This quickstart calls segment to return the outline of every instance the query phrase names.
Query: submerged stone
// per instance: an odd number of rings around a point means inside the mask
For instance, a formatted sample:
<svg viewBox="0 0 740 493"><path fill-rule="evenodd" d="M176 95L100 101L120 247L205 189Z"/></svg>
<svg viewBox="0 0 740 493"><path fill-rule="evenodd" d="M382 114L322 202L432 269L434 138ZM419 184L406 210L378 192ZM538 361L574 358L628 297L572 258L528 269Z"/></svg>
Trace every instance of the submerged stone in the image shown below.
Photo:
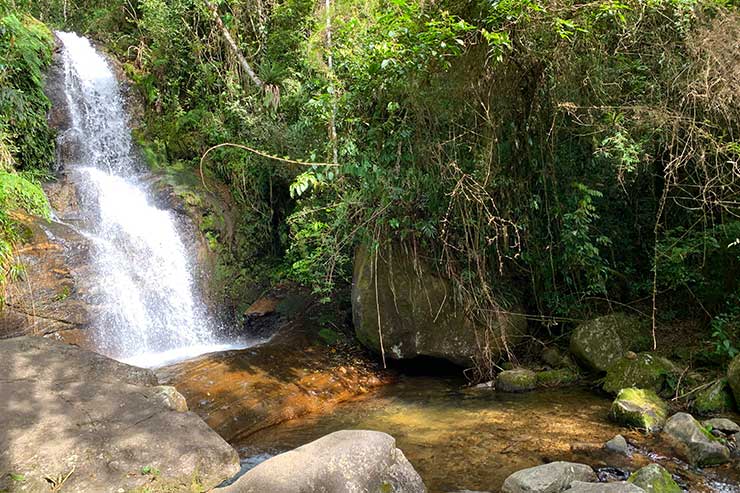
<svg viewBox="0 0 740 493"><path fill-rule="evenodd" d="M628 480L628 482L640 487L648 493L682 493L682 490L679 486L673 479L670 473L664 468L657 464L650 464L633 473Z"/></svg>
<svg viewBox="0 0 740 493"><path fill-rule="evenodd" d="M710 414L727 412L733 409L734 405L733 397L727 381L727 379L720 379L709 387L698 392L692 405L693 411L700 415L705 415Z"/></svg>
<svg viewBox="0 0 740 493"><path fill-rule="evenodd" d="M302 446L264 461L246 473L231 485L215 491L222 493L268 493L346 492L415 493L425 493L426 489L421 478L398 448L393 437L382 432L361 430L344 430L335 432Z"/></svg>
<svg viewBox="0 0 740 493"><path fill-rule="evenodd" d="M621 389L632 387L647 389L659 393L667 388L669 379L680 374L679 370L669 359L650 353L639 353L632 359L625 357L618 360L608 368L603 388L607 392L617 394Z"/></svg>
<svg viewBox="0 0 740 493"><path fill-rule="evenodd" d="M505 392L524 392L536 389L536 375L533 371L526 369L516 369L514 370L507 370L498 374L496 381L496 389Z"/></svg>
<svg viewBox="0 0 740 493"><path fill-rule="evenodd" d="M536 373L536 382L538 387L554 387L576 383L579 377L575 371L569 368L562 368L558 369L542 371Z"/></svg>
<svg viewBox="0 0 740 493"><path fill-rule="evenodd" d="M596 475L592 468L586 465L568 462L553 462L548 464L540 465L515 472L506 479L502 487L502 493L559 493L564 491L575 481L596 481Z"/></svg>
<svg viewBox="0 0 740 493"><path fill-rule="evenodd" d="M666 423L664 431L672 441L678 445L683 456L692 464L698 466L705 466L721 464L730 460L730 453L728 447L715 437L688 413L676 413Z"/></svg>
<svg viewBox="0 0 740 493"><path fill-rule="evenodd" d="M667 408L664 402L651 390L634 388L626 388L621 390L612 404L610 411L610 418L620 424L645 430L649 432L655 432L661 429L666 420L667 414Z"/></svg>
<svg viewBox="0 0 740 493"><path fill-rule="evenodd" d="M647 349L647 345L649 334L649 328L642 319L624 314L618 313L597 318L580 324L573 332L570 342L570 350L577 360L588 369L602 372L607 370L629 350Z"/></svg>

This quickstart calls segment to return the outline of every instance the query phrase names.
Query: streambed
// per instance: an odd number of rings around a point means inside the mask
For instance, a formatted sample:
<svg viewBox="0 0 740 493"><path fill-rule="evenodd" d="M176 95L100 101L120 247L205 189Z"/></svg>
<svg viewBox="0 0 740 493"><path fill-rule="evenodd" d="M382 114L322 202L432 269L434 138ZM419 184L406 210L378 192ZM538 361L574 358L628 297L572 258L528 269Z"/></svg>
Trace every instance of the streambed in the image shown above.
<svg viewBox="0 0 740 493"><path fill-rule="evenodd" d="M246 469L274 455L299 446L339 429L369 429L387 432L396 438L397 444L421 475L431 493L437 493L461 490L499 491L504 479L515 471L550 461L565 460L586 463L608 475L611 467L631 471L656 460L669 469L688 492L740 492L737 474L732 465L703 471L696 470L673 458L669 447L658 438L651 438L616 426L606 419L611 400L582 387L554 389L522 394L509 394L486 390L465 389L461 380L435 377L401 377L398 382L338 406L332 413L304 417L262 430L234 442ZM630 459L601 450L601 445L619 432L636 446Z"/></svg>

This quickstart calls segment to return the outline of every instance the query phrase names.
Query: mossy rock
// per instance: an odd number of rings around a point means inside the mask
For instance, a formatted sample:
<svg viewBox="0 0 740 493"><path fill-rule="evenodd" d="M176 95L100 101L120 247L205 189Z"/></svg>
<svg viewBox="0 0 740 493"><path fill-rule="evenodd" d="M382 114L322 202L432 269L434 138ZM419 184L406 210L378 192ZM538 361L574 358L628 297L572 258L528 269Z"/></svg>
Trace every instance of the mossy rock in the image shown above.
<svg viewBox="0 0 740 493"><path fill-rule="evenodd" d="M731 362L728 368L727 375L727 379L736 403L740 403L740 355L737 355Z"/></svg>
<svg viewBox="0 0 740 493"><path fill-rule="evenodd" d="M673 479L670 473L664 468L657 464L651 464L636 471L629 477L628 482L640 487L648 493L682 493L682 489Z"/></svg>
<svg viewBox="0 0 740 493"><path fill-rule="evenodd" d="M669 359L650 353L641 353L631 358L623 357L609 367L603 386L604 391L614 394L625 388L633 387L652 390L657 393L670 389L671 384L680 374L680 370Z"/></svg>
<svg viewBox="0 0 740 493"><path fill-rule="evenodd" d="M577 382L580 376L576 372L569 368L562 368L559 369L536 372L536 383L538 387L554 387L573 384Z"/></svg>
<svg viewBox="0 0 740 493"><path fill-rule="evenodd" d="M725 413L732 410L734 406L734 400L727 379L720 379L709 387L698 392L692 404L692 410L699 415L707 415L721 413Z"/></svg>
<svg viewBox="0 0 740 493"><path fill-rule="evenodd" d="M603 316L580 324L574 331L570 340L570 350L580 364L590 370L601 372L607 371L611 365L615 363L629 350L637 351L649 348L650 327L645 321L636 317L619 313Z"/></svg>
<svg viewBox="0 0 740 493"><path fill-rule="evenodd" d="M609 416L613 421L625 426L643 429L649 432L657 432L664 426L667 416L668 410L666 405L654 391L648 389L630 388L625 388L620 391L612 404Z"/></svg>
<svg viewBox="0 0 740 493"><path fill-rule="evenodd" d="M513 370L507 370L500 373L496 380L496 389L505 392L523 392L530 391L536 388L537 382L535 372L525 369L517 369Z"/></svg>
<svg viewBox="0 0 740 493"><path fill-rule="evenodd" d="M664 429L664 434L676 445L680 455L691 464L697 466L708 466L721 464L730 461L730 452L724 441L717 438L690 414L679 412L672 416L666 423Z"/></svg>

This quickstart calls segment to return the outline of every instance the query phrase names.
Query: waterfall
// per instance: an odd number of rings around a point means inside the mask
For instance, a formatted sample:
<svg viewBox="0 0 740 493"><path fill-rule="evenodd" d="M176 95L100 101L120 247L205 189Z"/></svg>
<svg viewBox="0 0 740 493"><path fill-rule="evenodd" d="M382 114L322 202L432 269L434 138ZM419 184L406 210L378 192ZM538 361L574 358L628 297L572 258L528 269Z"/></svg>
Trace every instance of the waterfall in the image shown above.
<svg viewBox="0 0 740 493"><path fill-rule="evenodd" d="M98 351L116 359L140 366L154 367L206 353L241 346L219 341L215 325L197 294L192 262L171 211L157 208L150 200L134 150L128 120L117 79L106 59L95 50L87 39L68 32L56 32L63 45L64 83L71 127L59 137L75 149L63 164L79 195L84 220L79 228L94 242L94 263L102 308L91 334Z"/></svg>

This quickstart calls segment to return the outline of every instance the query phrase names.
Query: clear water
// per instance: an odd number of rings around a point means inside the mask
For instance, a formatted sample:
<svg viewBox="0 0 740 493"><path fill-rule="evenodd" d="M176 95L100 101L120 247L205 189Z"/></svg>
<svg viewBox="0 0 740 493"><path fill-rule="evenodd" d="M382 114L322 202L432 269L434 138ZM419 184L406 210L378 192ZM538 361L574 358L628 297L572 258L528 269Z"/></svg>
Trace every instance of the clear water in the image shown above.
<svg viewBox="0 0 740 493"><path fill-rule="evenodd" d="M97 52L87 39L68 32L56 32L63 44L64 82L71 126L59 139L74 150L63 164L77 190L85 217L83 233L93 240L95 272L97 276L102 309L92 331L95 345L100 352L119 360L146 367L157 367L204 353L240 347L245 345L221 340L217 336L217 328L197 294L191 257L180 234L173 212L155 207L144 185L132 142L129 123L117 79L106 59Z"/></svg>

